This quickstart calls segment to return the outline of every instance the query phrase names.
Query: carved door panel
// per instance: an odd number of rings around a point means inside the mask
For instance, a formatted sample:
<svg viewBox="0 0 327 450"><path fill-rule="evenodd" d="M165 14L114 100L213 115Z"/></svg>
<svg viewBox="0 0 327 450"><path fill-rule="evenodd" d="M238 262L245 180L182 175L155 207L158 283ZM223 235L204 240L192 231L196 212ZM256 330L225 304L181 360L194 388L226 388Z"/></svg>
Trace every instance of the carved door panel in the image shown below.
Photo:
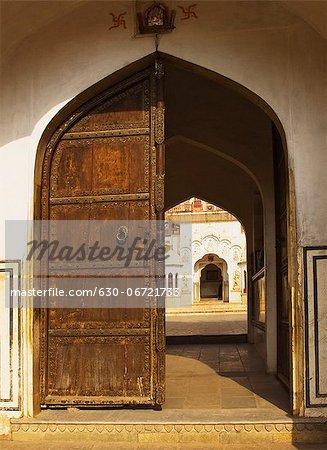
<svg viewBox="0 0 327 450"><path fill-rule="evenodd" d="M76 111L55 133L48 143L42 171L41 200L41 216L43 220L60 221L84 221L79 225L65 229L65 238L73 246L79 244L81 235L85 237L85 221L95 220L112 221L154 220L163 217L164 139L161 61L152 67L135 75L92 99ZM147 302L135 308L126 308L123 300L120 307L97 307L55 308L53 302L50 308L41 310L41 350L40 367L41 403L50 406L60 405L95 406L132 404L159 405L164 402L164 307L155 308ZM61 287L68 291L72 284L70 278L57 276L61 268L55 263L48 263L49 278L43 281L43 287ZM149 283L153 266L140 268L138 273ZM78 278L79 274L75 266L67 264L64 272ZM119 238L118 234L127 232L118 229L117 234L105 237L113 242ZM81 289L86 285L82 275L77 287ZM99 288L106 286L106 277L102 277ZM125 273L123 267L119 274L123 281ZM51 234L56 233L50 224ZM92 242L90 235L88 245Z"/></svg>

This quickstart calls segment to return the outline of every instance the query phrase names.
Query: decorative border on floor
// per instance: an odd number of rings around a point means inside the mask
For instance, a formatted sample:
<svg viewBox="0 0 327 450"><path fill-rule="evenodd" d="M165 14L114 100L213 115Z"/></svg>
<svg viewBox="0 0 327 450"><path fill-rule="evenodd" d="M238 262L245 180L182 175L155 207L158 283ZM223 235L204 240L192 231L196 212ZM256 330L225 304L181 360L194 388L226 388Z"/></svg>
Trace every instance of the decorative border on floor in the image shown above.
<svg viewBox="0 0 327 450"><path fill-rule="evenodd" d="M275 423L195 424L135 424L67 423L41 423L11 423L11 440L32 440L36 439L49 440L78 440L82 439L95 441L130 442L142 443L147 442L158 443L162 442L166 443L197 442L233 444L238 443L269 442L276 443L280 442L317 443L327 443L327 422L316 422L301 421L301 422Z"/></svg>

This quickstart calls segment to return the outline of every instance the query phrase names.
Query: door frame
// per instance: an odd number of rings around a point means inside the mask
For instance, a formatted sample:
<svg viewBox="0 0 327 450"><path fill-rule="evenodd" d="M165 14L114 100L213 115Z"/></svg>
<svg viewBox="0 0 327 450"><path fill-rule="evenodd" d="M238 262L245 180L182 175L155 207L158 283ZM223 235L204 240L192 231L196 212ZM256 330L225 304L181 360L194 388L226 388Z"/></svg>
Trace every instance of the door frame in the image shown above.
<svg viewBox="0 0 327 450"><path fill-rule="evenodd" d="M294 174L288 163L288 154L286 136L282 124L273 109L259 96L244 86L216 72L162 52L155 52L111 74L85 90L70 101L57 113L44 130L38 145L36 155L34 177L34 220L41 220L41 179L43 162L48 144L58 127L75 111L82 105L89 100L118 83L153 64L158 57L183 69L192 71L198 74L215 81L224 86L235 91L255 104L265 112L274 123L280 135L285 153L285 162L287 170L286 189L287 217L287 224L289 267L288 280L291 293L291 346L292 350L291 365L291 395L292 411L294 415L304 415L304 359L303 306L300 300L301 294L298 277L300 250L297 246L296 235L296 215ZM33 394L26 401L28 411L35 415L40 411L39 355L40 351L40 313L39 309L34 309L32 314L28 318L26 324L29 328L32 342L32 361L28 360L32 366L33 378Z"/></svg>

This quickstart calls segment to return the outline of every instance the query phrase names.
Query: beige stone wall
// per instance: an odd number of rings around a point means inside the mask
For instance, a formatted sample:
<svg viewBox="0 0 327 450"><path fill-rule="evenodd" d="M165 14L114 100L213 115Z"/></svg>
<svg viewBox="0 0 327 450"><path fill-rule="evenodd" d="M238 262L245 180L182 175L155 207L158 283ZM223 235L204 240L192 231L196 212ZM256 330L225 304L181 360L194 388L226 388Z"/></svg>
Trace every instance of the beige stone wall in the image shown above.
<svg viewBox="0 0 327 450"><path fill-rule="evenodd" d="M203 2L198 3L198 19L181 21L181 16L177 14L176 31L160 38L159 50L213 70L239 83L254 92L270 105L281 121L286 133L289 152L289 163L295 174L299 241L304 245L318 244L327 240L323 203L326 199L321 183L317 194L317 179L326 184L324 173L326 166L326 131L325 127L326 107L326 50L324 38L307 23L284 7L282 2ZM24 170L19 171L19 186L10 191L18 202L16 212L20 206L20 216L24 217L31 212L26 210L26 188L30 183L31 170L26 174L26 162L33 166L35 149L41 130L36 131L37 123L46 115L45 124L62 104L94 83L120 68L154 51L154 39L150 37L134 38L133 4L128 2L71 2L71 9L67 8L61 12L47 1L42 8L39 3L33 17L25 16L26 21L30 18L29 31L12 43L15 29L25 25L14 16L18 22L10 27L8 50L1 55L4 63L2 74L2 108L4 128L1 134L2 145L9 144L8 151L12 155L6 157L5 164L10 164L10 157L24 161ZM120 28L109 31L111 23L109 11L117 13L127 11L126 20L127 29ZM32 23L43 8L48 8L48 15L33 29ZM16 180L5 176L2 180L8 190ZM4 214L10 213L11 207L6 201ZM2 38L6 47L6 36ZM30 8L36 8L30 1Z"/></svg>
<svg viewBox="0 0 327 450"><path fill-rule="evenodd" d="M288 166L294 177L297 243L301 259L303 246L327 244L326 212L327 196L327 179L326 175L327 157L326 146L327 124L326 43L318 26L318 32L312 24L316 18L313 14L308 21L297 15L296 10L289 7L290 2L210 2L197 2L198 19L181 21L181 14L176 2L170 2L178 11L175 31L160 38L158 50L199 65L225 76L248 89L262 99L262 106L269 105L278 117L285 131L288 149ZM0 136L0 189L1 195L0 218L0 257L4 258L4 220L33 218L33 177L36 148L42 133L51 119L68 101L93 84L130 63L155 51L155 40L151 37L134 37L133 2L69 2L46 2L8 2L2 6L4 25L2 29L1 107L2 125ZM109 12L119 13L125 11L127 29L119 28L108 31L111 24ZM32 410L32 390L26 388L31 382L30 378L26 380L24 402L24 413ZM30 348L26 343L24 366L31 369ZM274 324L275 309L273 303L266 309ZM272 224L266 217L265 225L267 233L273 233ZM26 320L26 336L30 333L31 320ZM273 204L266 203L264 208L271 209ZM303 270L299 275L299 280L303 281ZM303 296L297 300L303 303Z"/></svg>

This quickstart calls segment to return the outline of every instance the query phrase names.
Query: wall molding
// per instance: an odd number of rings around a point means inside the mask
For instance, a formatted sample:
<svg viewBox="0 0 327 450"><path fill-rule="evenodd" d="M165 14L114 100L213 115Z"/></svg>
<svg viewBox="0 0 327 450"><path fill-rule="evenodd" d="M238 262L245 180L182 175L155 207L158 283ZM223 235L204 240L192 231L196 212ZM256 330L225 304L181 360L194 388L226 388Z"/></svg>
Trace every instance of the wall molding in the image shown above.
<svg viewBox="0 0 327 450"><path fill-rule="evenodd" d="M218 444L246 444L263 443L308 442L323 443L327 442L327 425L321 421L313 421L309 419L299 421L265 422L217 423L113 423L90 423L53 421L49 422L43 421L15 419L11 424L11 440L44 440L50 442L54 440L79 441L84 440L88 442L124 442L165 444L166 448L169 444L190 442L197 443L201 446L205 443Z"/></svg>
<svg viewBox="0 0 327 450"><path fill-rule="evenodd" d="M305 351L306 373L305 388L306 386L306 408L327 408L327 381L327 361L326 349L321 348L321 342L327 343L327 277L322 274L327 270L327 246L315 246L313 247L304 247L303 251L304 273L304 301L305 335Z"/></svg>
<svg viewBox="0 0 327 450"><path fill-rule="evenodd" d="M20 262L13 260L2 260L0 263L0 321L1 325L0 338L0 411L20 411L20 344L20 302L18 296L11 291L20 289Z"/></svg>

